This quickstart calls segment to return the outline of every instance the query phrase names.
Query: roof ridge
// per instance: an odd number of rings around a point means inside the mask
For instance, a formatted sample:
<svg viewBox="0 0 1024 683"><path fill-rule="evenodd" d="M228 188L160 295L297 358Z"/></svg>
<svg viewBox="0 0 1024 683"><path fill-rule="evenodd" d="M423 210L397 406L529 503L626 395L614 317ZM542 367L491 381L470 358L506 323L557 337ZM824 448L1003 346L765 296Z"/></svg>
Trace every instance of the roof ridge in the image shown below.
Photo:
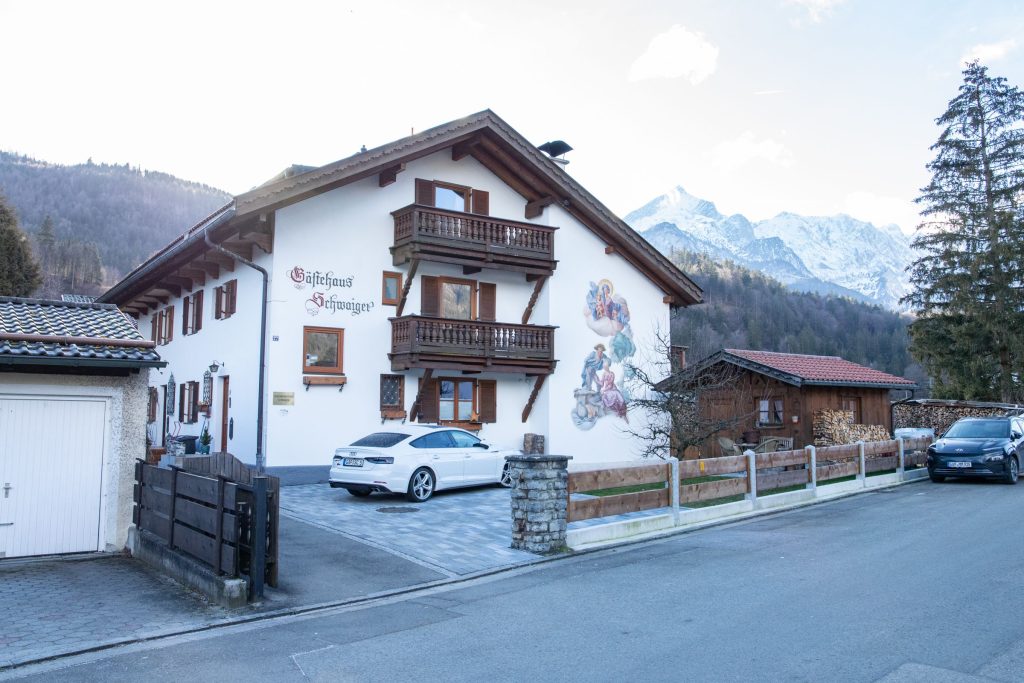
<svg viewBox="0 0 1024 683"><path fill-rule="evenodd" d="M76 302L64 301L56 299L50 299L30 297L22 297L0 296L0 303L7 303L33 305L40 305L58 307L105 310L120 310L115 304L92 302Z"/></svg>

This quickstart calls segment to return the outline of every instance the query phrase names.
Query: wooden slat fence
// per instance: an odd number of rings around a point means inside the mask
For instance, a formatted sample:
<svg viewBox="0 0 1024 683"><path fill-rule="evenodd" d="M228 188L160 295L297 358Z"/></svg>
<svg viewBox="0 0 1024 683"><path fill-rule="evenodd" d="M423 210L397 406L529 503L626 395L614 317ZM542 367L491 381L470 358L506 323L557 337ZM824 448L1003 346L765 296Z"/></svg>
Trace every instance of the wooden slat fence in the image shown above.
<svg viewBox="0 0 1024 683"><path fill-rule="evenodd" d="M170 549L184 553L210 567L215 573L232 577L247 575L253 588L250 592L251 597L260 597L264 581L272 586L277 586L279 479L270 477L257 482L250 473L250 484L230 480L221 474L216 458L210 458L212 463L199 463L206 458L195 458L197 468L212 467L219 473L212 477L197 475L177 467L166 469L136 462L133 521L137 528L150 532L167 544ZM254 529L259 525L266 532L265 543L255 543ZM261 502L255 492L264 482L270 484ZM255 567L265 568L258 579L253 572ZM219 464L229 468L226 459ZM264 524L258 525L262 514Z"/></svg>
<svg viewBox="0 0 1024 683"><path fill-rule="evenodd" d="M664 508L671 505L672 468L667 462L607 469L570 472L568 483L568 521L576 521L644 510ZM679 461L679 505L709 501L750 494L751 466L746 455ZM864 468L861 472L860 444L823 447L815 449L815 479L818 483L853 476L899 469L899 441L889 440L864 443ZM757 493L811 484L811 449L805 448L756 454L753 459ZM904 440L904 463L906 468L923 466L927 460L925 450L932 441L929 437ZM573 494L665 482L664 488L583 499L573 498ZM715 477L709 481L693 481L706 477Z"/></svg>

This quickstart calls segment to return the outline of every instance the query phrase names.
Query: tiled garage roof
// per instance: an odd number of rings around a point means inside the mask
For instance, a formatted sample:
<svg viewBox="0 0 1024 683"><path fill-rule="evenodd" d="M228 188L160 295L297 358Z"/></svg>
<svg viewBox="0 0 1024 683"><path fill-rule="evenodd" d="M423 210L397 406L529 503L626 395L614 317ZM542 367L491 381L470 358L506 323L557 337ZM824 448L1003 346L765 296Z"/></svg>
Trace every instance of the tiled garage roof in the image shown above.
<svg viewBox="0 0 1024 683"><path fill-rule="evenodd" d="M898 388L906 388L917 387L912 381L848 361L836 356L822 356L733 349L725 349L722 353L800 379L802 384L860 386L872 386Z"/></svg>
<svg viewBox="0 0 1024 683"><path fill-rule="evenodd" d="M121 368L159 367L164 365L152 342L143 338L131 320L114 305L5 297L0 297L0 367L10 365L55 365Z"/></svg>

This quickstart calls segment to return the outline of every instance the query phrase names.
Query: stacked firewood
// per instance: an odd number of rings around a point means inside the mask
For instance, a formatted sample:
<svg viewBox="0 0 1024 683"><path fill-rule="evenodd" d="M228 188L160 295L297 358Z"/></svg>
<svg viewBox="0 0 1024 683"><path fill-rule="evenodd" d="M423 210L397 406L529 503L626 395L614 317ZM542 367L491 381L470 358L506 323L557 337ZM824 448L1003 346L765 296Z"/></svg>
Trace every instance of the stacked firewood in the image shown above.
<svg viewBox="0 0 1024 683"><path fill-rule="evenodd" d="M894 428L920 427L925 428L929 427L933 429L936 435L942 434L957 420L964 417L990 417L1006 415L1007 409L994 407L990 408L963 406L900 404L896 404L893 409L894 423Z"/></svg>
<svg viewBox="0 0 1024 683"><path fill-rule="evenodd" d="M814 446L827 446L849 444L859 441L883 441L892 438L883 425L870 425L854 424L853 411L833 410L824 410L815 413L813 423Z"/></svg>

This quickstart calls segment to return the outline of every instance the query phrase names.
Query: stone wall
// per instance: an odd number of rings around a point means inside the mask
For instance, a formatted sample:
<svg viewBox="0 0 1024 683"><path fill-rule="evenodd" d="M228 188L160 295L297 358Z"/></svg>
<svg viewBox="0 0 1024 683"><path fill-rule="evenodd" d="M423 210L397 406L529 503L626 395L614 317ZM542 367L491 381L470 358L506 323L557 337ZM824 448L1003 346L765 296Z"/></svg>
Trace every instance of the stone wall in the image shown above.
<svg viewBox="0 0 1024 683"><path fill-rule="evenodd" d="M564 550L567 524L568 486L567 466L571 456L541 455L516 455L505 458L511 463L513 484L511 492L512 530L512 548L543 554Z"/></svg>

